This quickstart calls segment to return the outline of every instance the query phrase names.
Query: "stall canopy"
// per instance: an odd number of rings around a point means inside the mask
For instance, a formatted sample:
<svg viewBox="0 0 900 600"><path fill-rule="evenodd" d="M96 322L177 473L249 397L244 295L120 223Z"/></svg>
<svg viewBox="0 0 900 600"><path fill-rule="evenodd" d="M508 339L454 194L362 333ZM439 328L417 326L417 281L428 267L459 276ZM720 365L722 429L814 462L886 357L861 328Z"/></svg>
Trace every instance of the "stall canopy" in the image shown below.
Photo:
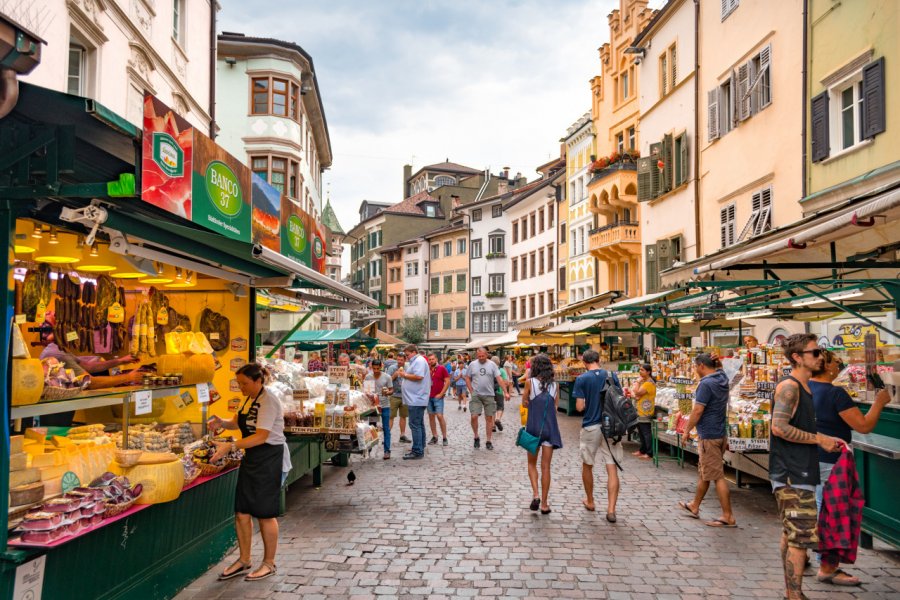
<svg viewBox="0 0 900 600"><path fill-rule="evenodd" d="M319 330L309 331L296 331L292 333L285 343L287 345L297 345L304 344L322 347L330 343L340 344L348 342L356 342L360 345L369 345L373 346L377 343L377 339L366 336L360 329L355 328L353 329Z"/></svg>

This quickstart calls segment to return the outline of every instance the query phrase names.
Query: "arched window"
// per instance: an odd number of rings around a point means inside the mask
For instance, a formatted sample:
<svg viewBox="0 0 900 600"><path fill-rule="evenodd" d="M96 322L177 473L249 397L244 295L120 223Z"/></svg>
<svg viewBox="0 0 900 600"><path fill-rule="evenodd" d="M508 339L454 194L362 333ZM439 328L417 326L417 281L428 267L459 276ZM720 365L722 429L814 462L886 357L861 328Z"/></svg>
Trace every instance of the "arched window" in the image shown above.
<svg viewBox="0 0 900 600"><path fill-rule="evenodd" d="M447 185L455 185L456 181L454 177L445 175L442 175L435 177L434 182L435 187Z"/></svg>

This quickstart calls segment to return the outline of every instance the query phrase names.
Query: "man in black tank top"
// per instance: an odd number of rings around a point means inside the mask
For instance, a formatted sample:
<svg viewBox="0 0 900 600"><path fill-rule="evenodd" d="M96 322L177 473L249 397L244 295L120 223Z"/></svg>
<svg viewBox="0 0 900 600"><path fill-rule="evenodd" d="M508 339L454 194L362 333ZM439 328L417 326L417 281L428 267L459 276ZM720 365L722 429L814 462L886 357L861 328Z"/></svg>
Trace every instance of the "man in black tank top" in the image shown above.
<svg viewBox="0 0 900 600"><path fill-rule="evenodd" d="M818 452L817 445L828 451L838 451L845 443L840 439L817 433L814 406L808 383L813 371L820 370L824 361L823 351L817 346L815 334L794 334L784 341L784 355L791 362L792 373L783 379L776 388L772 413L769 472L783 525L781 541L781 555L784 571L786 590L785 598L799 600L806 597L802 594L802 578L807 558L807 549L818 547L815 487L819 482Z"/></svg>

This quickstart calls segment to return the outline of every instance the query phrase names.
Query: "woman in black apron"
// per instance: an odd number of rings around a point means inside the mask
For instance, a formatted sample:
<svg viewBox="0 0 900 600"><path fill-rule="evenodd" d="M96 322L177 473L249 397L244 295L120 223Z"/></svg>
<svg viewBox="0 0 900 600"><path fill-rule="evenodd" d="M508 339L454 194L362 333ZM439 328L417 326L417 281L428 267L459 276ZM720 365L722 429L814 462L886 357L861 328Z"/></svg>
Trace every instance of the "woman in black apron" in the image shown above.
<svg viewBox="0 0 900 600"><path fill-rule="evenodd" d="M263 579L276 573L275 558L278 535L278 521L280 498L285 451L282 408L280 402L266 390L264 385L267 372L257 364L249 363L237 371L236 378L245 399L234 419L226 421L214 416L209 421L210 428L240 429L243 438L235 442L214 442L218 450L211 460L216 461L235 448L246 450L239 470L235 496L235 521L240 557L220 575L219 580L230 579L251 570L252 517L257 518L264 545L264 558L260 567L244 577L248 582Z"/></svg>

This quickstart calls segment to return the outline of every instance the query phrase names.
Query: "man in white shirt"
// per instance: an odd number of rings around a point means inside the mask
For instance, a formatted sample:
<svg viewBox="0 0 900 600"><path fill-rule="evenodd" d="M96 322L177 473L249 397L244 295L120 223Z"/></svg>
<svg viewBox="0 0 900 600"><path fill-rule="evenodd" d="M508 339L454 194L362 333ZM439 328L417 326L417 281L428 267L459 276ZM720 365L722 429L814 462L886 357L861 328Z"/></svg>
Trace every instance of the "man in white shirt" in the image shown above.
<svg viewBox="0 0 900 600"><path fill-rule="evenodd" d="M409 422L412 435L412 450L402 457L407 460L420 459L424 457L425 447L425 431L424 416L428 403L431 384L429 365L425 357L419 354L416 345L410 344L404 350L407 360L405 367L398 370L398 377L403 379L402 386L402 393L403 403L409 408Z"/></svg>

